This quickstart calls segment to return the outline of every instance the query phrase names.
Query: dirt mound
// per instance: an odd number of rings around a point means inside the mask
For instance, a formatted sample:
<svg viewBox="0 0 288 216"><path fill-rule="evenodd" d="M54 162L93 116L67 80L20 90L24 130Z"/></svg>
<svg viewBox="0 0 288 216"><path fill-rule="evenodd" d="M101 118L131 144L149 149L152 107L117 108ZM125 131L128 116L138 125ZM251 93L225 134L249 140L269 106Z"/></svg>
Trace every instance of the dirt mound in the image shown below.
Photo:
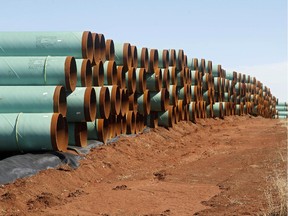
<svg viewBox="0 0 288 216"><path fill-rule="evenodd" d="M268 211L270 207L266 196L275 176L286 176L287 164L286 154L287 128L278 120L266 119L246 116L242 117L232 116L224 120L216 119L199 120L197 124L182 122L171 128L167 129L163 128L151 129L134 137L122 136L117 142L94 149L81 162L81 166L76 170L45 170L34 176L19 180L0 188L0 215L126 215L199 215L249 215L262 214ZM270 194L278 192L274 190Z"/></svg>

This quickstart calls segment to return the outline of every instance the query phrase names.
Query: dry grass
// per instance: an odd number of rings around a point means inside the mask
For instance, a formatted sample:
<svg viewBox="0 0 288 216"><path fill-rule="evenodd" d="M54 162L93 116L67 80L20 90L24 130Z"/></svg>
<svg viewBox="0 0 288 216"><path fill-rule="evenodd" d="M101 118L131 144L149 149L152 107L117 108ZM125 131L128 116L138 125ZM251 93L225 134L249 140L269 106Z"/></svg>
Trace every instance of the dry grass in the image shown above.
<svg viewBox="0 0 288 216"><path fill-rule="evenodd" d="M276 174L275 176L271 178L270 182L273 183L269 186L265 192L264 191L267 201L268 208L264 214L264 216L287 216L287 182L286 175L284 175Z"/></svg>

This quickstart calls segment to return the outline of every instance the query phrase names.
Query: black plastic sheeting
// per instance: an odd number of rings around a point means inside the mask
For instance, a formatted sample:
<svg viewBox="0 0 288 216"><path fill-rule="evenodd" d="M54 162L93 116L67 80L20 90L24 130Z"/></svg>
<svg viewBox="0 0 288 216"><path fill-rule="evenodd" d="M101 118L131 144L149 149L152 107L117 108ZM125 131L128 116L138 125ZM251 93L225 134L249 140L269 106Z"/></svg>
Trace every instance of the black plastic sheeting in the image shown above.
<svg viewBox="0 0 288 216"><path fill-rule="evenodd" d="M103 143L96 141L90 141L89 139L87 147L83 148L72 146L67 147L79 153L79 155L75 155L70 153L56 152L34 153L30 153L19 155L0 155L0 185L7 184L15 181L16 179L34 175L40 171L52 168L56 168L64 164L68 164L71 168L76 169L79 165L79 160L83 158L87 154L89 153L91 149L96 147L102 145Z"/></svg>
<svg viewBox="0 0 288 216"><path fill-rule="evenodd" d="M17 179L34 175L42 170L50 169L54 169L64 164L69 165L72 169L76 169L79 165L79 161L89 153L91 149L103 145L103 143L98 141L92 140L88 140L88 146L83 148L74 146L68 146L68 149L76 151L79 155L70 154L72 153L54 152L34 153L30 153L18 155L0 154L0 185L7 184L13 182ZM107 144L115 142L119 139L119 135L117 137L110 139ZM142 133L146 133L150 131L150 128L146 127ZM134 134L129 135L122 135L120 136L133 137L138 136Z"/></svg>

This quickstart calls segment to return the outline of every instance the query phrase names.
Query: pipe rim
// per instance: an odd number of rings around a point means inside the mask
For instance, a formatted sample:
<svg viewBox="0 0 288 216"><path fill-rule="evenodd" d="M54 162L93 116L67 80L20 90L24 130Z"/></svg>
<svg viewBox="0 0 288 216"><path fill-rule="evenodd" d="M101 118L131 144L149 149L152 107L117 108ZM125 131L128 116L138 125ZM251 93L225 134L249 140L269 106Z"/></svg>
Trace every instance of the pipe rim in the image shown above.
<svg viewBox="0 0 288 216"><path fill-rule="evenodd" d="M177 60L175 61L177 61L176 68L180 70L182 70L184 61L184 50L183 49L179 49L178 52Z"/></svg>
<svg viewBox="0 0 288 216"><path fill-rule="evenodd" d="M163 49L162 52L162 64L163 68L168 68L169 66L169 50L165 49Z"/></svg>
<svg viewBox="0 0 288 216"><path fill-rule="evenodd" d="M177 86L175 85L170 85L169 90L169 95L171 92L171 97L169 97L169 101L171 98L172 102L170 105L174 105L174 107L177 103L178 97L177 90Z"/></svg>
<svg viewBox="0 0 288 216"><path fill-rule="evenodd" d="M161 70L162 69L158 68L154 71L155 76L154 74L155 78L155 89L156 91L160 91L162 86L162 75Z"/></svg>
<svg viewBox="0 0 288 216"><path fill-rule="evenodd" d="M134 44L132 47L131 45L132 61L131 66L135 68L139 67L138 66L138 59L137 48Z"/></svg>
<svg viewBox="0 0 288 216"><path fill-rule="evenodd" d="M65 89L63 86L56 86L54 91L53 100L53 110L55 113L59 113L63 115L63 117L65 117L67 113L67 99Z"/></svg>
<svg viewBox="0 0 288 216"><path fill-rule="evenodd" d="M105 145L108 139L109 131L107 129L109 128L109 124L107 119L96 119L98 128L97 129L97 133L99 141L102 141Z"/></svg>
<svg viewBox="0 0 288 216"><path fill-rule="evenodd" d="M125 69L126 70L132 67L132 54L131 47L130 43L124 43L123 46L123 65Z"/></svg>
<svg viewBox="0 0 288 216"><path fill-rule="evenodd" d="M115 85L113 85L111 91L111 96L110 94L111 100L111 109L110 114L115 115L119 115L121 106L120 95L120 90L119 86Z"/></svg>
<svg viewBox="0 0 288 216"><path fill-rule="evenodd" d="M51 143L54 151L66 151L68 146L68 126L67 121L63 118L62 114L58 113L53 113L51 120L50 127L50 133Z"/></svg>
<svg viewBox="0 0 288 216"><path fill-rule="evenodd" d="M161 109L163 110L167 110L167 109L169 106L169 92L166 88L162 88L161 91Z"/></svg>
<svg viewBox="0 0 288 216"><path fill-rule="evenodd" d="M117 85L121 88L126 88L126 84L125 75L124 67L122 66L117 66Z"/></svg>
<svg viewBox="0 0 288 216"><path fill-rule="evenodd" d="M75 145L81 147L86 147L87 145L87 135L88 137L87 128L87 123L85 122L76 122L75 125L74 129L75 139Z"/></svg>
<svg viewBox="0 0 288 216"><path fill-rule="evenodd" d="M144 102L143 100L144 113L145 115L149 115L151 110L150 97L150 92L149 90L145 90L144 93L143 98Z"/></svg>
<svg viewBox="0 0 288 216"><path fill-rule="evenodd" d="M107 63L107 79L108 85L117 85L118 77L116 63L115 61L106 61Z"/></svg>
<svg viewBox="0 0 288 216"><path fill-rule="evenodd" d="M100 61L94 66L93 67L92 69L93 73L93 86L103 86L104 84L104 70L103 63L104 62Z"/></svg>
<svg viewBox="0 0 288 216"><path fill-rule="evenodd" d="M96 33L92 33L93 45L93 49L94 51L93 56L93 60L90 62L94 65L99 61L101 60L101 53L100 42L99 35Z"/></svg>
<svg viewBox="0 0 288 216"><path fill-rule="evenodd" d="M148 51L149 50L145 47L143 47L141 50L141 62L140 60L141 64L140 67L143 68L145 68L146 71L148 71L149 67Z"/></svg>
<svg viewBox="0 0 288 216"><path fill-rule="evenodd" d="M138 106L137 101L137 97L136 93L132 93L134 94L130 94L128 98L129 98L129 110L135 112L133 113L137 113Z"/></svg>
<svg viewBox="0 0 288 216"><path fill-rule="evenodd" d="M106 118L104 119L108 119L110 114L111 108L111 103L109 89L106 87L101 87L100 92L100 97L99 95L100 102L99 100L100 113L101 117Z"/></svg>
<svg viewBox="0 0 288 216"><path fill-rule="evenodd" d="M106 60L110 61L114 61L115 59L115 50L114 41L111 39L107 39L105 43L105 52Z"/></svg>
<svg viewBox="0 0 288 216"><path fill-rule="evenodd" d="M84 87L91 87L92 85L92 70L91 61L88 59L83 59L81 67L81 86Z"/></svg>
<svg viewBox="0 0 288 216"><path fill-rule="evenodd" d="M81 44L82 50L82 58L85 59L90 59L88 60L93 61L94 52L93 45L93 40L92 35L90 31L84 31L82 35L82 40Z"/></svg>
<svg viewBox="0 0 288 216"><path fill-rule="evenodd" d="M150 72L154 72L157 68L158 70L158 61L159 59L158 54L158 50L156 49L151 49L150 51L149 66L149 70Z"/></svg>
<svg viewBox="0 0 288 216"><path fill-rule="evenodd" d="M65 74L65 86L67 90L68 91L73 92L75 90L77 82L77 68L75 58L71 56L67 56L65 60L64 70Z"/></svg>
<svg viewBox="0 0 288 216"><path fill-rule="evenodd" d="M168 89L169 87L170 80L169 69L167 68L163 69L161 69L162 71L162 87Z"/></svg>
<svg viewBox="0 0 288 216"><path fill-rule="evenodd" d="M84 94L84 112L85 120L88 121L93 121L96 117L96 94L94 88L90 87L86 87Z"/></svg>
<svg viewBox="0 0 288 216"><path fill-rule="evenodd" d="M105 38L104 34L100 34L102 33L98 34L99 38L100 52L100 57L101 61L105 61L106 59L106 47Z"/></svg>
<svg viewBox="0 0 288 216"><path fill-rule="evenodd" d="M176 50L174 49L170 49L169 52L169 66L172 66L176 68Z"/></svg>
<svg viewBox="0 0 288 216"><path fill-rule="evenodd" d="M128 88L127 88L129 93L134 93L136 90L136 70L135 68L131 68L125 73L128 73Z"/></svg>
<svg viewBox="0 0 288 216"><path fill-rule="evenodd" d="M176 67L175 66L171 66L170 68L169 66L169 72L170 82L168 82L172 85L177 85L177 80L176 71Z"/></svg>
<svg viewBox="0 0 288 216"><path fill-rule="evenodd" d="M122 117L126 116L127 113L129 109L129 99L127 91L127 89L121 89L121 113Z"/></svg>
<svg viewBox="0 0 288 216"><path fill-rule="evenodd" d="M138 82L139 86L138 88L138 92L141 93L145 92L147 86L146 83L146 75L145 77L146 72L145 68L140 68L136 70L136 73L138 73ZM137 91L137 88L136 89Z"/></svg>
<svg viewBox="0 0 288 216"><path fill-rule="evenodd" d="M136 124L135 117L135 113L132 111L128 111L128 113L126 115L126 134L131 134L135 133L135 122Z"/></svg>

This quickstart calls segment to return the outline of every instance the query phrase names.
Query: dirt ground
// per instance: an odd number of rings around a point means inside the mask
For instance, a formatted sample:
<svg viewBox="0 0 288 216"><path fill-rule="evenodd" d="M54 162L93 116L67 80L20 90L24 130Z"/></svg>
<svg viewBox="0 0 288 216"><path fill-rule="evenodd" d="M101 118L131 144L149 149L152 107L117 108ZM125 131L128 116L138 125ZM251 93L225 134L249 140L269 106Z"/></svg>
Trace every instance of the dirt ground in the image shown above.
<svg viewBox="0 0 288 216"><path fill-rule="evenodd" d="M57 169L45 170L34 176L20 179L13 183L0 187L0 215L100 215L104 216L125 215L157 216L184 215L263 215L268 207L266 193L273 183L272 179L276 176L286 177L287 167L287 128L284 121L245 116L241 117L234 116L223 119L212 119L199 120L197 124L189 122L180 122L173 129L157 128L133 137L122 136L117 142L94 149L81 161L81 165L76 171L64 166Z"/></svg>

